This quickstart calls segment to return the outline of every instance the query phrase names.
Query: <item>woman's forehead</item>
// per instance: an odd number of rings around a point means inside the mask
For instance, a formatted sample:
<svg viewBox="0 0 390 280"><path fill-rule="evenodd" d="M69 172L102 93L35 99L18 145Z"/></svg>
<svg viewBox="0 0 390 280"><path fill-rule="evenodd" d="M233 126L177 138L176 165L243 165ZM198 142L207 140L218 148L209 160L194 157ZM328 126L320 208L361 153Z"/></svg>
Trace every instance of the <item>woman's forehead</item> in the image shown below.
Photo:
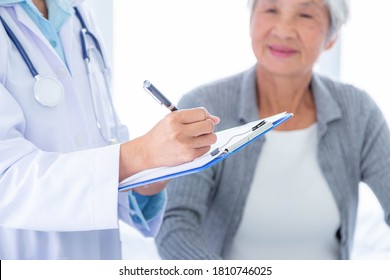
<svg viewBox="0 0 390 280"><path fill-rule="evenodd" d="M324 1L322 0L257 0L258 3L276 3L289 2L294 5L299 6L305 7L316 6L322 7L324 5Z"/></svg>

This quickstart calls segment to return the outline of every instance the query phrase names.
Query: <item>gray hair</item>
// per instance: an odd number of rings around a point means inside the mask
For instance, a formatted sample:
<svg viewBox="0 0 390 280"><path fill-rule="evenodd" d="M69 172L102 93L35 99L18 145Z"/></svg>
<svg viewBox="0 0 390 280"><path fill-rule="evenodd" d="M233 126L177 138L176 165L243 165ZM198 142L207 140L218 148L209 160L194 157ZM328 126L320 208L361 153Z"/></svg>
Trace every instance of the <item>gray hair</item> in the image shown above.
<svg viewBox="0 0 390 280"><path fill-rule="evenodd" d="M330 21L329 29L328 34L328 38L333 38L338 32L343 24L345 24L349 18L350 8L349 0L323 0L324 5L327 7L329 13ZM255 5L258 0L248 0L248 7L251 12L251 17Z"/></svg>

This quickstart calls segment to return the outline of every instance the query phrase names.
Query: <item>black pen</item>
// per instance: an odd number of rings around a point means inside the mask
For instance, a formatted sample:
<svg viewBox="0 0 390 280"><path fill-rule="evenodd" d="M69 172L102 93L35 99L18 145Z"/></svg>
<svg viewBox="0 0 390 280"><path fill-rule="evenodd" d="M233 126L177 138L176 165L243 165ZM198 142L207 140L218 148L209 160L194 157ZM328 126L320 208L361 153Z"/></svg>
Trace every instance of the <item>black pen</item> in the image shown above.
<svg viewBox="0 0 390 280"><path fill-rule="evenodd" d="M173 112L179 109L161 93L150 81L146 80L145 79L143 86L144 89L162 105L163 105Z"/></svg>

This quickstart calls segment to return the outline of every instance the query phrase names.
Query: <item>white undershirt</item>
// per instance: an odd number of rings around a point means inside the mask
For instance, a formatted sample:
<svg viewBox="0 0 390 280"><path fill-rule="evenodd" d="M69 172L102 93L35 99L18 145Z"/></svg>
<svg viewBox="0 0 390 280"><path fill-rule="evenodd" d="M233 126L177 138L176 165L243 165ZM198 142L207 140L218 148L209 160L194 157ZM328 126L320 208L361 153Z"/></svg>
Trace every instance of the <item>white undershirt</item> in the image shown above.
<svg viewBox="0 0 390 280"><path fill-rule="evenodd" d="M242 219L233 243L229 258L234 259L338 259L338 244L335 237L335 233L340 224L338 211L334 199L317 162L317 125L313 124L309 127L301 130L287 131L272 131L268 133L256 167L254 177L245 207Z"/></svg>

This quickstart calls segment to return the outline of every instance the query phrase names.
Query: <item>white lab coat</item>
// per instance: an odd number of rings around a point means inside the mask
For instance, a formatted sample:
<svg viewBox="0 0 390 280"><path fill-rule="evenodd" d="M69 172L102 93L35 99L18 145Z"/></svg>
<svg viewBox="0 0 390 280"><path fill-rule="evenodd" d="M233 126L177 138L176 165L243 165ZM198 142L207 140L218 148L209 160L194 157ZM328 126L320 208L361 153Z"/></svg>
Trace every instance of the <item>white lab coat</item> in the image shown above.
<svg viewBox="0 0 390 280"><path fill-rule="evenodd" d="M65 99L59 106L52 108L44 107L35 100L33 92L34 80L21 56L0 24L0 233L0 259L117 259L121 257L118 224L118 217L131 224L126 193L121 193L118 200L119 145L106 146L99 133L94 116L85 64L81 56L81 47L79 37L80 23L75 15L66 22L59 33L68 65L63 62L39 29L20 6L0 7L0 13L22 44L40 75L55 76L65 88ZM86 10L82 1L75 1L89 29L98 36L93 20ZM158 228L161 217L161 213L151 225L152 231L148 234L154 234ZM122 140L127 139L127 131L121 127Z"/></svg>

